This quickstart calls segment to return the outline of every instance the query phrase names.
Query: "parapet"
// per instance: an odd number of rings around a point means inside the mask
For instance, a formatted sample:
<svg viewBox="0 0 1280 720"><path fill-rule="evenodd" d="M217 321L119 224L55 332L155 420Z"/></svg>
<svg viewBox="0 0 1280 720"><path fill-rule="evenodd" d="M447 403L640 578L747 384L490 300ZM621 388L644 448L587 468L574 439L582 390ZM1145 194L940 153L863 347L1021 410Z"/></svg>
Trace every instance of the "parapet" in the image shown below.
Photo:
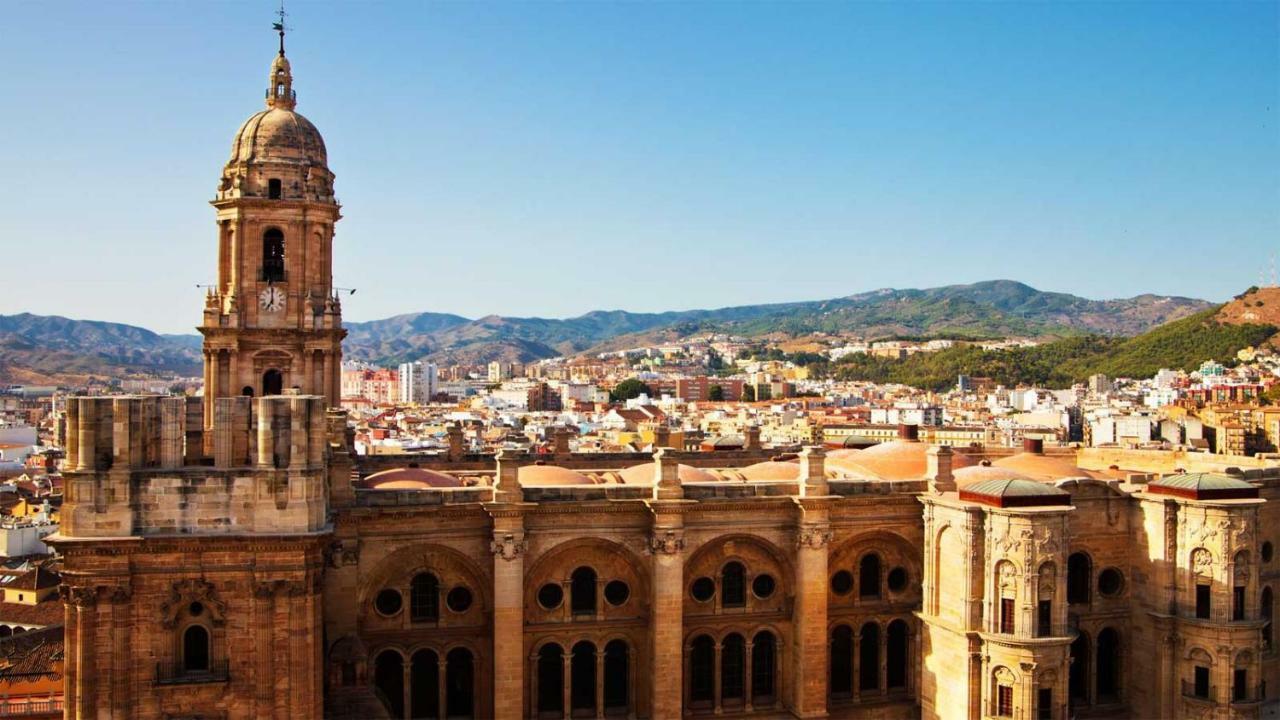
<svg viewBox="0 0 1280 720"><path fill-rule="evenodd" d="M193 422L198 429L202 415L200 402L186 398L122 396L69 398L67 405L67 495L63 511L63 537L116 537L153 534L315 532L327 523L327 457L332 419L326 416L324 397L292 394L279 396L219 398L215 402L212 458L202 457L203 433L190 430Z"/></svg>

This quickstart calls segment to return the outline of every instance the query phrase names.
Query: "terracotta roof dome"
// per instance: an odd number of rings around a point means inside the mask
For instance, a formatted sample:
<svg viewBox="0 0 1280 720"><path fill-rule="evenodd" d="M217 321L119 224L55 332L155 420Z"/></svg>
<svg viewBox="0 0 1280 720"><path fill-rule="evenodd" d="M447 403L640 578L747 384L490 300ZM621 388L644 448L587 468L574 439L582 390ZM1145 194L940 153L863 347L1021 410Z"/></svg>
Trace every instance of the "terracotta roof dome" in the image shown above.
<svg viewBox="0 0 1280 720"><path fill-rule="evenodd" d="M415 467L407 467L382 471L369 475L363 482L363 486L368 489L387 490L412 490L453 487L461 487L462 483L459 478L441 472Z"/></svg>
<svg viewBox="0 0 1280 720"><path fill-rule="evenodd" d="M1070 494L1050 484L1023 479L993 479L970 484L960 490L960 499L996 507L1058 506L1070 504Z"/></svg>
<svg viewBox="0 0 1280 720"><path fill-rule="evenodd" d="M867 477L887 481L916 480L925 478L928 464L927 455L930 445L916 441L896 440L861 450L839 450L828 453L827 463L854 474L861 474ZM952 470L972 465L973 461L968 456L956 453L952 457Z"/></svg>
<svg viewBox="0 0 1280 720"><path fill-rule="evenodd" d="M1071 460L1061 456L1050 456L1038 453L1023 452L993 461L993 466L1015 471L1033 480L1052 481L1069 478L1097 478L1094 473L1077 467Z"/></svg>
<svg viewBox="0 0 1280 720"><path fill-rule="evenodd" d="M777 461L770 460L758 463L742 468L738 472L746 481L795 481L799 479L800 467L798 463Z"/></svg>
<svg viewBox="0 0 1280 720"><path fill-rule="evenodd" d="M619 476L624 484L652 484L655 480L656 463L650 462L629 467L620 471ZM721 481L719 477L705 470L684 464L678 464L678 476L681 483L693 483L714 482Z"/></svg>
<svg viewBox="0 0 1280 720"><path fill-rule="evenodd" d="M975 465L956 470L953 474L957 484L962 487L976 483L995 480L1027 480L1027 478L1016 471L1008 468L997 467L989 465Z"/></svg>
<svg viewBox="0 0 1280 720"><path fill-rule="evenodd" d="M519 481L522 486L554 486L591 485L596 483L586 475L562 467L550 465L526 465L519 468Z"/></svg>

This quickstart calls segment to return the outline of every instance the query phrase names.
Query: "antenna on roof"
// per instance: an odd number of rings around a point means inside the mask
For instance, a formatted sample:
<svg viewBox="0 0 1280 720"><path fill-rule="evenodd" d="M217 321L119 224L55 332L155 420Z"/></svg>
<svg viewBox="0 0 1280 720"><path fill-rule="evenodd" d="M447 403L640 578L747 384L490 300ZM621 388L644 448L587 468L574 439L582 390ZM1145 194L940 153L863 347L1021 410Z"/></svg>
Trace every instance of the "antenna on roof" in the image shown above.
<svg viewBox="0 0 1280 720"><path fill-rule="evenodd" d="M286 30L291 28L286 27L285 22L287 15L284 6L284 0L281 1L279 10L275 13L279 18L279 22L273 23L273 29L277 31L279 36L279 53L282 57L285 53L284 46L284 41Z"/></svg>

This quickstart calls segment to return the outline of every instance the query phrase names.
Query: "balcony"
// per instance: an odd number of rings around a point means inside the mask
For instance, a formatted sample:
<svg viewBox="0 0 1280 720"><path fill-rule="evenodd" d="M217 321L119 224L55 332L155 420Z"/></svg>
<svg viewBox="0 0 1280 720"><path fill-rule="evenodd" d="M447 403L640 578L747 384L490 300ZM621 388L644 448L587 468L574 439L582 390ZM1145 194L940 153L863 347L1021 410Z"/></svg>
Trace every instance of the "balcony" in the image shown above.
<svg viewBox="0 0 1280 720"><path fill-rule="evenodd" d="M1246 686L1242 688L1233 686L1231 701L1234 704L1247 704L1260 702L1266 700L1266 683L1262 682L1251 686Z"/></svg>
<svg viewBox="0 0 1280 720"><path fill-rule="evenodd" d="M62 717L64 709L64 703L62 699L51 699L47 700L16 701L12 700L0 701L0 717L8 718L13 717L54 716Z"/></svg>
<svg viewBox="0 0 1280 720"><path fill-rule="evenodd" d="M229 678L229 663L226 659L213 662L207 670L191 670L176 662L171 664L163 663L156 663L155 685L205 684L226 682Z"/></svg>
<svg viewBox="0 0 1280 720"><path fill-rule="evenodd" d="M1181 683L1181 691L1183 698L1203 703L1214 703L1216 695L1216 687L1212 685L1202 686L1197 687L1196 683L1191 681L1183 680Z"/></svg>

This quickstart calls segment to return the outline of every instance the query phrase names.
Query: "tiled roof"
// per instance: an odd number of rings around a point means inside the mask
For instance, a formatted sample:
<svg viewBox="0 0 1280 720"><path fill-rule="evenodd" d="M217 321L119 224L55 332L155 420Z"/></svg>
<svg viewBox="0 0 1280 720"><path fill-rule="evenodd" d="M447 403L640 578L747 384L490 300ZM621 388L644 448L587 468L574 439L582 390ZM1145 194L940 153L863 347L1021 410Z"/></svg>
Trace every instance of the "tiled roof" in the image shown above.
<svg viewBox="0 0 1280 720"><path fill-rule="evenodd" d="M64 619L64 609L62 604L54 597L34 605L19 603L0 602L0 625L49 626L61 623Z"/></svg>
<svg viewBox="0 0 1280 720"><path fill-rule="evenodd" d="M1016 507L1067 505L1071 502L1069 493L1051 485L1030 480L1020 479L991 479L970 484L960 489L960 499L998 507Z"/></svg>
<svg viewBox="0 0 1280 720"><path fill-rule="evenodd" d="M1166 475L1147 485L1150 492L1200 500L1221 499L1258 498L1258 488L1248 482L1222 474L1210 473L1186 473L1180 474Z"/></svg>
<svg viewBox="0 0 1280 720"><path fill-rule="evenodd" d="M4 586L8 588L30 590L36 590L54 587L60 584L60 577L57 573L38 565Z"/></svg>
<svg viewBox="0 0 1280 720"><path fill-rule="evenodd" d="M64 633L62 624L45 628L0 639L0 680L23 676L40 675L50 675L61 678L61 669L54 666L64 659Z"/></svg>

